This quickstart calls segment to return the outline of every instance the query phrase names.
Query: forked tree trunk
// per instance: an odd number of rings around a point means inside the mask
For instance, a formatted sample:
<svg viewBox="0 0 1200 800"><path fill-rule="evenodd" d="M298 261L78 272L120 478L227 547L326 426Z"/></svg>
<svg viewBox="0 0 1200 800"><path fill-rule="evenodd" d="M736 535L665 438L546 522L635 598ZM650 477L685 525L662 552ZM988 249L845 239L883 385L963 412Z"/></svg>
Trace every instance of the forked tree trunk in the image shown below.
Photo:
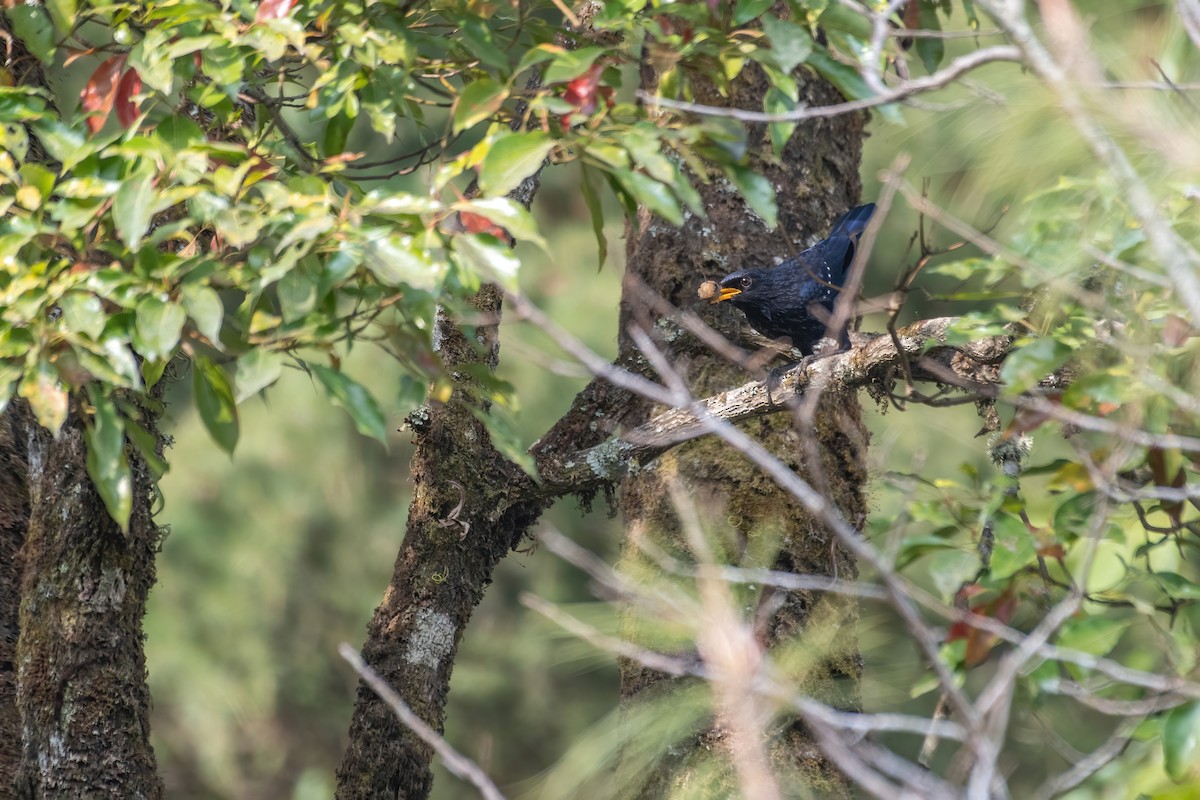
<svg viewBox="0 0 1200 800"><path fill-rule="evenodd" d="M518 485L527 490L528 478L494 449L483 424L471 412L480 403L472 393L473 383L463 379L450 402L430 404L408 418L417 443L411 467L414 487L404 539L390 584L369 625L363 656L367 663L388 681L419 716L439 730L443 724L450 677L463 632L497 565L546 506L542 502L512 505L508 497ZM419 800L430 793L432 750L400 723L374 692L360 682L349 734L349 744L337 772L337 798ZM495 367L498 354L496 336L501 297L495 286L485 285L472 301L478 314L493 323L479 326L471 338L443 313L436 320L441 359L449 372L471 365Z"/></svg>
<svg viewBox="0 0 1200 800"><path fill-rule="evenodd" d="M742 268L770 266L776 258L790 256L827 232L832 221L859 201L863 114L801 123L778 162L761 156L772 151L765 125L750 130L751 168L771 180L779 205L779 230L769 231L726 181L716 180L700 188L709 219L690 218L678 229L643 213L638 231L627 240L627 274L678 307L695 306L698 284ZM674 548L687 549L668 483L680 482L700 516L715 530L745 544L749 537L778 535L779 549L773 568L788 571L853 577L855 562L796 501L721 439L710 436L676 448L624 481L620 502L628 530L665 538ZM864 519L866 435L856 397L826 394L817 409L815 430L801 431L793 414L783 413L757 418L740 427L825 493L851 522ZM823 626L837 625L837 644L797 690L843 707L855 705L861 664L855 639L856 606L847 598L792 591L759 633L767 646L796 639L816 615ZM672 364L683 374L694 397L707 397L747 381L746 370L716 354L692 336L673 331L659 339ZM694 783L697 770L712 768L711 750L722 750L722 720L715 719L711 728L679 746L647 776L624 775L646 797L662 797ZM777 769L796 770L818 797L849 796L848 783L823 759L802 723L783 725L770 753ZM664 676L627 660L622 669L622 704L628 712L662 700ZM750 109L761 108L767 85L758 69L747 68L726 98L701 87L698 102ZM724 305L699 309L717 329L736 342L746 327L740 313ZM842 100L829 83L810 77L803 84L801 102L815 107ZM627 289L622 308L622 326L638 324L641 305ZM625 422L639 425L663 409L643 401ZM733 770L724 771L718 791L736 791ZM621 336L622 356L632 358L635 350L628 336ZM631 545L625 559L637 558Z"/></svg>

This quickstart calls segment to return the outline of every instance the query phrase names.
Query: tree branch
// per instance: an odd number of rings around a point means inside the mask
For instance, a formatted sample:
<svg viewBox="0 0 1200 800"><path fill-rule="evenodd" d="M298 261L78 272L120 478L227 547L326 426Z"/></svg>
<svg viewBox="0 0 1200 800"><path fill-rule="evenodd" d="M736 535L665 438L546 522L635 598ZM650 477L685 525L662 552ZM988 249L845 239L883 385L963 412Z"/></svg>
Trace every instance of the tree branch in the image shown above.
<svg viewBox="0 0 1200 800"><path fill-rule="evenodd" d="M881 335L854 349L794 365L778 377L749 383L698 402L705 417L734 422L788 410L790 401L803 396L810 387L820 386L823 391L851 391L867 387L888 387L902 364L910 361L914 380L946 382L949 377L958 378L961 386L993 391L996 384L995 369L1008 353L1012 339L1004 336L991 337L962 347L945 346L946 333L956 318L937 318L912 324L898 331L899 350L889 336ZM566 454L543 453L537 459L538 472L546 490L557 495L578 493L621 478L632 466L650 461L675 446L712 431L694 410L674 407L640 426L590 448ZM588 363L603 378L619 385L650 383L643 377L631 382L629 373L611 365Z"/></svg>

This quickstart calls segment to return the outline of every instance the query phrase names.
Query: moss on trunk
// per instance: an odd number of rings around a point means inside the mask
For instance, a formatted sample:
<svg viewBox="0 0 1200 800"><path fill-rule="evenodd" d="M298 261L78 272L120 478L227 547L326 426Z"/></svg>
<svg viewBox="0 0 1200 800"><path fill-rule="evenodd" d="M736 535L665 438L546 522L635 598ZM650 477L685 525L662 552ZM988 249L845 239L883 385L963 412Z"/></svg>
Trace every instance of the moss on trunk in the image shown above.
<svg viewBox="0 0 1200 800"><path fill-rule="evenodd" d="M128 533L122 533L109 516L87 474L83 422L74 410L57 438L38 425L23 402L13 402L5 412L0 436L5 484L17 487L27 502L28 525L21 552L19 631L16 649L16 706L19 718L20 762L14 785L14 796L32 798L70 798L108 796L157 799L162 792L149 739L149 697L141 627L147 596L155 576L154 559L162 534L151 518L152 478L131 447L129 453L134 479L134 509Z"/></svg>
<svg viewBox="0 0 1200 800"><path fill-rule="evenodd" d="M750 130L751 167L768 178L778 194L780 230L769 231L727 182L719 179L700 188L709 219L690 218L678 229L644 214L627 242L627 274L678 307L695 306L698 284L741 268L770 266L776 258L788 257L826 233L832 220L859 201L859 170L864 120L861 114L801 123L779 160L768 157L772 147L764 125ZM788 571L853 577L856 565L816 520L747 459L717 437L707 437L679 447L628 478L622 487L621 504L628 529L663 537L675 551L687 549L668 483L680 481L702 519L711 521L735 542L726 553L757 551L746 544L751 537L776 535L778 549L771 566ZM826 393L817 409L815 431L800 431L792 414L777 414L744 422L739 426L789 466L823 489L849 521L864 519L866 435L856 397ZM801 692L846 707L855 707L861 662L853 638L857 609L849 599L793 591L772 601L779 604L760 633L767 648L796 639L819 613L819 625L837 629L837 646L829 648L819 669L809 671ZM657 340L696 397L705 397L746 382L748 373L684 333L657 326ZM779 765L794 768L819 797L849 796L848 784L824 759L799 721L783 726L771 755ZM676 747L641 789L643 797L661 797L694 781L709 748L720 750L723 738L719 722L686 746ZM697 89L698 102L741 108L760 108L767 84L759 70L747 67L726 98L707 86ZM622 669L622 701L629 710L660 700L662 675L627 660ZM734 341L745 338L746 323L739 313L725 305L696 308L714 326ZM803 83L801 103L816 106L840 101L835 89L812 77ZM651 319L629 291L622 304L622 331ZM664 409L641 400L637 412L626 415L627 424L640 424ZM622 356L634 352L629 336L621 336ZM637 557L629 547L626 567Z"/></svg>

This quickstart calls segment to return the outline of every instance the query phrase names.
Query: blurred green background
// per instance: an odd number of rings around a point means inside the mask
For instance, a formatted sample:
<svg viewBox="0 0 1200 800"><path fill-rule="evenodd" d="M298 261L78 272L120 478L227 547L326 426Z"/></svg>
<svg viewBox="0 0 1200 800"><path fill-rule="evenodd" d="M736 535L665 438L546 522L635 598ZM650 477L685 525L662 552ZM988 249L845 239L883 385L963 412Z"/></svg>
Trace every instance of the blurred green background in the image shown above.
<svg viewBox="0 0 1200 800"><path fill-rule="evenodd" d="M166 505L158 518L169 526L146 626L155 743L169 796L179 798L322 798L330 796L353 704L354 677L335 649L341 640L360 646L367 622L387 583L403 532L410 491L408 434L394 433L389 451L356 434L345 413L329 406L304 374L292 370L261 400L241 407L242 436L233 462L212 445L194 414L170 419L172 471L162 481ZM519 591L530 591L598 618L612 613L593 599L585 578L543 550L507 557L469 627L455 667L446 736L514 795L538 796L548 770L591 729L598 762L617 696L616 661L561 633L516 602ZM863 170L865 200L879 195L878 172L902 152L913 156L906 177L917 186L928 179L930 197L959 217L1006 241L1037 222L1024 198L1067 177L1093 178L1092 157L1042 89L1012 65L993 65L931 101L947 107L906 111L903 128L873 119ZM573 173L550 171L535 206L553 256L523 248L522 288L550 315L606 357L614 354L623 228L615 208L609 208L610 261L599 271L589 219ZM888 471L955 476L960 462L991 471L973 407L966 407L868 414L873 436L872 532L883 538L912 489L889 479ZM1195 50L1180 33L1172 4L1123 1L1078 3L1113 80L1159 80L1159 67L1176 82L1200 79ZM1173 94L1129 91L1115 101L1109 120L1151 183L1196 172L1199 149L1179 150L1177 138L1195 129L1195 106ZM529 444L566 409L585 378L554 373L548 360L563 356L525 325L504 324L501 375L518 387L520 431ZM886 612L867 607L861 627L867 668L863 694L868 708L930 708L934 698L909 699L909 690L925 673ZM914 255L908 248L918 216L898 200L872 257L868 294L887 292ZM564 500L544 521L612 561L622 533L599 499L591 514ZM361 345L347 361L347 371L373 389L398 429L410 408L401 407L401 374L382 351ZM936 297L984 287L933 275L921 279L900 321L972 310L973 304ZM1069 744L1057 749L1032 736L1014 743L1030 784L1069 763ZM1111 723L1051 704L1017 726L1037 731L1039 714L1078 717L1076 747L1094 746ZM474 791L439 771L433 795L439 798L471 797ZM960 580L951 558L927 564L929 585ZM1055 436L1048 434L1035 443L1034 463L1054 458ZM1138 776L1124 774L1117 795L1090 789L1079 797L1121 797ZM949 55L976 47L967 39L949 42ZM1064 273L1083 265L1084 255L1054 266ZM937 230L934 243L948 245L957 237ZM864 320L863 330L881 330L879 317ZM958 11L946 27L964 29L965 21ZM1160 780L1151 764L1142 781ZM173 391L189 392L186 377Z"/></svg>

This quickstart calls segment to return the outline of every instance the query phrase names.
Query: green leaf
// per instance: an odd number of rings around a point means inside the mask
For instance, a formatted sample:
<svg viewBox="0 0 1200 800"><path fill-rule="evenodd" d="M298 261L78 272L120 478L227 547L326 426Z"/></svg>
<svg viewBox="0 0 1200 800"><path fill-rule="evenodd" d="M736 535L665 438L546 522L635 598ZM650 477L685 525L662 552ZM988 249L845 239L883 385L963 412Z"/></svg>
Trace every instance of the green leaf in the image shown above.
<svg viewBox="0 0 1200 800"><path fill-rule="evenodd" d="M182 301L187 314L193 321L198 331L208 339L211 344L217 348L221 347L220 334L224 313L224 309L218 293L210 287L200 284L185 284L182 288Z"/></svg>
<svg viewBox="0 0 1200 800"><path fill-rule="evenodd" d="M932 553L949 550L954 551L962 551L962 545L946 538L938 536L927 535L925 536L908 536L903 539L899 550L895 558L895 568L900 571L921 557Z"/></svg>
<svg viewBox="0 0 1200 800"><path fill-rule="evenodd" d="M866 99L874 94L857 71L852 67L835 60L823 49L814 49L805 62L825 79L838 88L847 100ZM904 125L904 119L899 106L893 102L874 107L874 111L878 112L884 119L893 124Z"/></svg>
<svg viewBox="0 0 1200 800"><path fill-rule="evenodd" d="M454 108L452 131L458 133L490 117L499 111L509 94L507 86L489 78L483 77L467 85L457 99Z"/></svg>
<svg viewBox="0 0 1200 800"><path fill-rule="evenodd" d="M509 71L509 64L507 55L495 43L492 30L484 20L476 17L465 20L461 26L460 33L467 46L467 52L472 56L479 59L485 64L494 68L506 75Z"/></svg>
<svg viewBox="0 0 1200 800"><path fill-rule="evenodd" d="M56 179L56 174L38 164L30 163L23 166L18 170L25 185L36 188L37 192L44 198L48 198L52 193Z"/></svg>
<svg viewBox="0 0 1200 800"><path fill-rule="evenodd" d="M761 18L761 23L771 45L770 53L776 64L783 73L788 74L800 64L805 62L813 51L813 41L809 31L805 28L772 15L766 15Z"/></svg>
<svg viewBox="0 0 1200 800"><path fill-rule="evenodd" d="M347 114L344 109L328 120L324 133L322 142L324 155L328 158L344 152L347 140L355 122L355 118Z"/></svg>
<svg viewBox="0 0 1200 800"><path fill-rule="evenodd" d="M1200 702L1192 701L1171 710L1167 716L1163 729L1163 741L1164 764L1168 775L1177 782L1183 781L1195 766L1196 760L1197 741L1200 736Z"/></svg>
<svg viewBox="0 0 1200 800"><path fill-rule="evenodd" d="M81 365L98 379L117 387L139 389L142 385L141 371L136 357L130 350L128 344L115 336L106 337L98 347L75 347L74 351Z"/></svg>
<svg viewBox="0 0 1200 800"><path fill-rule="evenodd" d="M308 367L319 380L334 403L347 411L353 420L358 431L387 445L386 419L378 403L367 389L341 372L317 364L307 363Z"/></svg>
<svg viewBox="0 0 1200 800"><path fill-rule="evenodd" d="M158 137L176 150L180 150L203 144L206 140L202 129L189 119L181 115L172 115L161 121L155 130Z"/></svg>
<svg viewBox="0 0 1200 800"><path fill-rule="evenodd" d="M922 37L916 39L915 48L922 61L927 72L931 74L935 72L945 56L945 43L943 39ZM919 16L921 28L932 31L940 31L941 29L936 9L930 4L922 2L919 6Z"/></svg>
<svg viewBox="0 0 1200 800"><path fill-rule="evenodd" d="M138 302L133 340L134 347L143 357L151 361L160 361L169 360L179 339L188 314L180 304L165 302L153 296L145 296Z"/></svg>
<svg viewBox="0 0 1200 800"><path fill-rule="evenodd" d="M729 165L725 167L726 173L742 195L750 207L762 220L769 229L775 228L778 222L774 188L766 177L750 168L737 165Z"/></svg>
<svg viewBox="0 0 1200 800"><path fill-rule="evenodd" d="M12 25L13 32L26 46L35 57L45 65L53 64L55 52L55 29L45 10L39 6L28 4L18 4L3 11Z"/></svg>
<svg viewBox="0 0 1200 800"><path fill-rule="evenodd" d="M604 219L603 212L599 197L593 181L592 169L581 159L579 162L581 170L581 178L580 185L584 200L590 215L593 232L597 242L598 252L598 269L603 267L607 256L607 241L604 232Z"/></svg>
<svg viewBox="0 0 1200 800"><path fill-rule="evenodd" d="M45 0L45 6L48 11L56 29L60 34L65 35L70 34L74 26L77 9L76 0Z"/></svg>
<svg viewBox="0 0 1200 800"><path fill-rule="evenodd" d="M295 269L288 273L277 285L277 293L283 318L286 323L291 323L302 319L308 315L316 305L317 297L317 287L315 281L301 269Z"/></svg>
<svg viewBox="0 0 1200 800"><path fill-rule="evenodd" d="M283 356L279 353L266 350L260 347L250 351L238 359L235 380L237 391L235 399L238 405L276 382L282 374Z"/></svg>
<svg viewBox="0 0 1200 800"><path fill-rule="evenodd" d="M89 139L83 130L68 125L54 118L33 122L32 127L49 154L61 164L64 173L71 170L92 154L101 146L101 142ZM29 6L20 6L17 8L32 8Z"/></svg>
<svg viewBox="0 0 1200 800"><path fill-rule="evenodd" d="M773 86L767 92L764 98L764 112L772 114L779 114L791 112L796 109L797 103L785 93ZM769 131L774 152L777 157L781 156L784 148L797 126L797 122L775 122L767 124Z"/></svg>
<svg viewBox="0 0 1200 800"><path fill-rule="evenodd" d="M68 411L68 392L61 382L54 367L45 359L38 359L32 372L26 374L20 385L19 393L29 404L39 423L57 436L66 420Z"/></svg>
<svg viewBox="0 0 1200 800"><path fill-rule="evenodd" d="M436 263L415 243L413 237L397 234L390 234L384 229L371 230L364 251L364 265L383 283L390 286L406 285L422 289L433 289L442 281L446 265L440 261Z"/></svg>
<svg viewBox="0 0 1200 800"><path fill-rule="evenodd" d="M479 183L484 195L499 196L507 194L540 168L555 144L545 133L537 131L507 135L493 142L480 168Z"/></svg>
<svg viewBox="0 0 1200 800"><path fill-rule="evenodd" d="M158 451L159 442L157 437L149 432L135 421L130 419L125 419L125 432L128 439L137 449L156 481L168 472L169 464L159 456Z"/></svg>
<svg viewBox="0 0 1200 800"><path fill-rule="evenodd" d="M979 31L979 20L975 10L973 0L962 0L962 4L965 14L968 27L972 30Z"/></svg>
<svg viewBox="0 0 1200 800"><path fill-rule="evenodd" d="M995 541L990 566L990 576L997 581L1006 578L1035 562L1037 548L1036 543L1028 528L1021 519L1005 513L998 513L993 516L991 523Z"/></svg>
<svg viewBox="0 0 1200 800"><path fill-rule="evenodd" d="M216 443L232 457L239 435L238 415L231 385L224 371L205 357L198 355L193 359L193 386L195 402L202 421Z"/></svg>
<svg viewBox="0 0 1200 800"><path fill-rule="evenodd" d="M94 410L91 422L86 428L87 454L86 464L87 470L110 515L123 532L127 532L132 509L132 476L125 449L124 421L112 402L99 387L93 384L89 389L89 396Z"/></svg>
<svg viewBox="0 0 1200 800"><path fill-rule="evenodd" d="M607 48L591 46L580 48L576 50L564 50L554 54L554 61L546 70L542 82L547 85L568 81L586 72L598 58L608 52Z"/></svg>
<svg viewBox="0 0 1200 800"><path fill-rule="evenodd" d="M161 378L164 372L168 362L167 360L149 360L143 359L140 365L140 373L145 384L149 388L153 388Z"/></svg>
<svg viewBox="0 0 1200 800"><path fill-rule="evenodd" d="M461 210L477 214L506 229L516 240L534 244L547 251L548 246L539 231L533 215L521 204L506 197L476 199L456 206Z"/></svg>
<svg viewBox="0 0 1200 800"><path fill-rule="evenodd" d="M15 393L22 375L22 370L18 365L6 362L0 362L0 413L4 412Z"/></svg>
<svg viewBox="0 0 1200 800"><path fill-rule="evenodd" d="M154 188L156 177L153 173L146 172L131 176L124 181L114 196L112 213L118 236L132 251L138 250L155 211Z"/></svg>
<svg viewBox="0 0 1200 800"><path fill-rule="evenodd" d="M468 268L486 280L493 280L507 290L513 291L517 290L517 276L521 262L506 243L497 241L495 237L479 235L462 235L454 238L452 242L452 250L460 256Z"/></svg>
<svg viewBox="0 0 1200 800"><path fill-rule="evenodd" d="M614 169L611 173L630 196L638 203L643 205L655 214L673 225L681 225L683 221L682 209L673 192L665 185L642 173L624 169Z"/></svg>
<svg viewBox="0 0 1200 800"><path fill-rule="evenodd" d="M93 340L98 340L103 332L107 318L100 299L91 293L72 292L62 297L58 304L63 314L63 321L69 330L82 334Z"/></svg>
<svg viewBox="0 0 1200 800"><path fill-rule="evenodd" d="M1052 338L1045 337L1033 340L1027 340L1010 354L1003 365L1000 375L1009 392L1016 394L1023 392L1037 385L1041 380L1061 366L1071 357L1073 350L1067 345Z"/></svg>
<svg viewBox="0 0 1200 800"><path fill-rule="evenodd" d="M1103 616L1091 616L1070 620L1062 629L1057 643L1062 647L1087 653L1097 656L1104 656L1114 648L1131 623L1130 619L1119 619Z"/></svg>
<svg viewBox="0 0 1200 800"><path fill-rule="evenodd" d="M1175 572L1154 572L1151 576L1161 583L1169 596L1177 600L1200 600L1200 585Z"/></svg>
<svg viewBox="0 0 1200 800"><path fill-rule="evenodd" d="M757 18L773 6L774 0L739 0L736 4L733 20L734 24L740 26L752 20Z"/></svg>

